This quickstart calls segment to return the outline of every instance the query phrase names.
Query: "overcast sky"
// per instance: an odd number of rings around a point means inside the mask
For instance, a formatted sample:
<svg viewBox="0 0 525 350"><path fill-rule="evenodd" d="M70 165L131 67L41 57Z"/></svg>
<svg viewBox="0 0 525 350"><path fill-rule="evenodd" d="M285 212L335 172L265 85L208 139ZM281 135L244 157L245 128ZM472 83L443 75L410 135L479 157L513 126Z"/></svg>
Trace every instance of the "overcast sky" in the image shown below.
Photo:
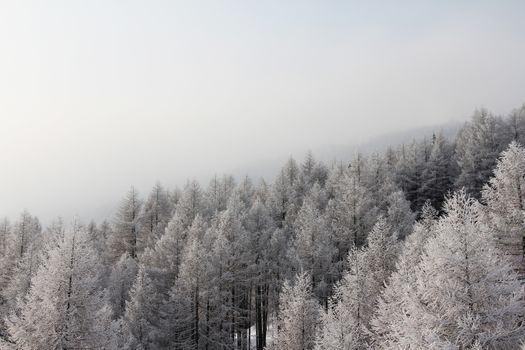
<svg viewBox="0 0 525 350"><path fill-rule="evenodd" d="M14 218L24 207L45 220L58 215L88 217L112 210L132 183L145 195L157 179L168 186L183 185L186 178L208 179L211 175L241 168L246 164L326 146L358 143L383 133L468 118L475 107L484 106L498 113L506 113L525 102L525 1L251 1L247 0L231 1L48 1L0 0L0 214Z"/></svg>

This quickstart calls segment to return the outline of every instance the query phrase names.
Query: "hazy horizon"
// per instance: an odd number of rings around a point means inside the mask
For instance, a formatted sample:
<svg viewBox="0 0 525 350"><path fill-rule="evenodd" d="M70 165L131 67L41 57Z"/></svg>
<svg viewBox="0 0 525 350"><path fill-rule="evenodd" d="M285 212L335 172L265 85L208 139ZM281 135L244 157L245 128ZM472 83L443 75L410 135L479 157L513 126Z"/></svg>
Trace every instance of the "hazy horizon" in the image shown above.
<svg viewBox="0 0 525 350"><path fill-rule="evenodd" d="M293 155L300 158L309 150L357 145L384 134L467 120L476 108L485 107L496 114L505 115L525 102L524 24L525 3L517 1L444 1L437 3L414 1L372 3L363 1L215 2L190 3L162 1L101 2L59 1L8 1L0 4L0 41L4 47L0 56L0 133L2 173L0 177L0 215L14 219L24 207L46 222L56 216L89 218L114 209L131 184L136 186L144 197L157 179L168 187L183 186L187 178L208 179L216 173L242 172L243 167Z"/></svg>

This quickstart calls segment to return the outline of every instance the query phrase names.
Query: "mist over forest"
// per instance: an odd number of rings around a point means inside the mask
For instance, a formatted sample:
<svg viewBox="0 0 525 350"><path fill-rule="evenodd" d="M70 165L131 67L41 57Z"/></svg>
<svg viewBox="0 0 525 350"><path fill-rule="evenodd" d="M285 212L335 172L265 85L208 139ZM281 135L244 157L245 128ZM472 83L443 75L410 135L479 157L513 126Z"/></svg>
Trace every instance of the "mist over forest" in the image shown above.
<svg viewBox="0 0 525 350"><path fill-rule="evenodd" d="M4 349L301 349L503 349L517 349L525 339L523 287L525 193L525 105L500 118L484 108L476 110L469 121L452 134L437 130L430 137L388 146L379 152L358 153L347 163L336 159L328 164L318 160L310 151L303 160L287 159L275 178L256 180L249 177L215 176L207 185L189 179L184 187L169 189L158 183L144 195L132 187L122 197L117 212L106 220L86 222L58 217L44 227L36 216L25 210L17 217L4 219L0 226L0 346Z"/></svg>

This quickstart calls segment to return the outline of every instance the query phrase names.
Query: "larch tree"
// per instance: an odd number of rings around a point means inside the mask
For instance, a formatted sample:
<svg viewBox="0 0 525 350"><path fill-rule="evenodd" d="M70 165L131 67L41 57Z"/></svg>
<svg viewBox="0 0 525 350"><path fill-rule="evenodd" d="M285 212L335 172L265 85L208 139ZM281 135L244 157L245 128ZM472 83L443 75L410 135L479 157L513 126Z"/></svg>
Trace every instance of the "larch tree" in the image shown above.
<svg viewBox="0 0 525 350"><path fill-rule="evenodd" d="M234 195L230 199L226 210L219 214L213 222L209 231L207 240L213 239L213 248L210 253L210 265L213 269L211 283L214 289L214 297L210 302L210 307L215 311L210 314L210 323L214 323L213 342L234 345L237 341L237 346L244 348L249 323L248 316L248 301L250 282L247 274L251 259L249 255L249 236L243 224L243 219L247 211L238 195Z"/></svg>
<svg viewBox="0 0 525 350"><path fill-rule="evenodd" d="M0 223L0 259L1 259L7 256L9 240L11 239L11 225L8 219L9 218L4 218Z"/></svg>
<svg viewBox="0 0 525 350"><path fill-rule="evenodd" d="M407 199L410 201L412 210L416 212L420 210L425 200L421 194L421 190L423 183L423 172L430 157L431 149L428 141L425 137L423 140L419 141L414 140L413 142L407 145L403 144L398 150L397 162L395 168L395 174L396 182L404 192Z"/></svg>
<svg viewBox="0 0 525 350"><path fill-rule="evenodd" d="M185 229L191 226L196 216L199 215L205 216L207 204L206 198L198 182L194 180L192 181L188 181L174 210Z"/></svg>
<svg viewBox="0 0 525 350"><path fill-rule="evenodd" d="M506 256L496 248L494 233L484 222L482 210L477 202L461 191L448 198L445 207L446 216L439 220L436 227L436 235L427 241L420 261L415 271L414 295L410 300L406 317L412 320L409 324L415 326L399 336L396 342L400 348L424 348L433 349L452 348L469 349L478 347L494 349L518 347L525 334L525 329L521 322L524 313L523 288Z"/></svg>
<svg viewBox="0 0 525 350"><path fill-rule="evenodd" d="M163 233L172 215L172 207L168 197L168 192L158 181L150 192L150 193L142 208L140 227L140 234L139 238L140 244L143 248L152 247Z"/></svg>
<svg viewBox="0 0 525 350"><path fill-rule="evenodd" d="M26 298L18 298L17 306L8 319L9 331L16 349L53 349L112 348L111 325L111 311L106 302L104 291L99 289L99 269L98 262L84 230L76 225L73 230L57 241L55 246L51 250L33 278L31 288Z"/></svg>
<svg viewBox="0 0 525 350"><path fill-rule="evenodd" d="M438 212L432 206L430 201L427 201L423 207L420 220L414 226L413 231L406 239L402 247L401 252L397 261L395 270L389 278L385 288L379 297L375 315L371 322L374 333L374 342L379 348L390 349L395 349L400 347L398 341L401 336L413 329L418 329L409 322L418 322L418 320L409 317L409 306L415 296L414 292L416 266L420 263L424 247L426 243L433 235Z"/></svg>
<svg viewBox="0 0 525 350"><path fill-rule="evenodd" d="M337 261L343 261L344 260L352 246L362 246L366 241L366 235L373 225L377 214L377 209L367 194L367 190L361 182L362 174L362 165L361 161L355 161L353 167L345 172L339 179L334 196L328 203L326 211L327 219L330 226L335 244L338 250Z"/></svg>
<svg viewBox="0 0 525 350"><path fill-rule="evenodd" d="M182 349L196 349L209 346L206 330L208 325L206 315L206 295L208 292L208 281L209 279L206 253L199 237L193 236L185 247L180 268L180 273L171 290L167 304L163 309L164 328L170 335L168 343L175 347Z"/></svg>
<svg viewBox="0 0 525 350"><path fill-rule="evenodd" d="M453 176L454 171L452 162L453 156L453 148L444 136L442 132L441 132L433 136L432 144L429 158L422 173L422 180L420 192L421 196L426 200L430 200L434 208L441 208L445 194L452 189L454 177Z"/></svg>
<svg viewBox="0 0 525 350"><path fill-rule="evenodd" d="M278 327L276 336L269 348L272 350L312 350L315 345L315 338L319 315L320 308L312 293L311 284L310 285L311 277L306 273L301 273L295 277L292 283L285 281L280 297Z"/></svg>
<svg viewBox="0 0 525 350"><path fill-rule="evenodd" d="M349 253L348 260L348 269L341 280L336 287L327 309L321 313L319 329L316 340L316 350L323 350L342 349L340 350L365 348L368 344L368 334L366 325L373 309L373 305L368 302L370 281L367 277L369 272L366 259L367 259L366 251L362 248L357 248L353 247Z"/></svg>
<svg viewBox="0 0 525 350"><path fill-rule="evenodd" d="M384 218L380 217L368 237L368 246L360 249L353 248L349 255L348 262L348 269L337 286L333 297L330 301L329 306L322 316L322 324L317 342L317 349L321 350L336 349L364 349L369 347L374 343L371 335L371 322L380 294L384 288L385 283L394 269L397 253L397 245L395 236Z"/></svg>
<svg viewBox="0 0 525 350"><path fill-rule="evenodd" d="M393 192L388 196L386 201L388 206L387 207L385 217L387 223L396 230L399 239L404 239L412 230L415 220L415 216L410 207L410 202L406 200L402 191L398 190Z"/></svg>
<svg viewBox="0 0 525 350"><path fill-rule="evenodd" d="M318 209L315 200L311 197L307 197L298 213L295 223L295 236L290 254L292 254L291 261L296 260L296 270L308 272L311 279L311 287L315 295L327 306L331 286L335 279L336 275L333 269L332 261L336 254L336 249L333 243L332 238L324 217Z"/></svg>
<svg viewBox="0 0 525 350"><path fill-rule="evenodd" d="M511 255L514 265L522 271L524 270L523 261L524 254L523 245L525 233L525 149L516 142L512 142L506 150L502 153L494 171L494 175L483 189L482 196L483 201L487 204L487 217L490 224L497 233L497 239L501 249Z"/></svg>
<svg viewBox="0 0 525 350"><path fill-rule="evenodd" d="M212 179L205 194L207 200L206 202L208 207L207 210L207 214L212 217L216 211L220 212L225 210L227 206L229 198L231 195L235 187L235 182L234 178L230 175L225 175L221 177L215 175Z"/></svg>
<svg viewBox="0 0 525 350"><path fill-rule="evenodd" d="M131 289L129 300L126 304L125 313L123 319L123 330L125 335L129 340L130 345L132 349L155 349L158 345L159 331L158 318L158 301L161 297L154 283L147 272L143 265L139 265L139 270Z"/></svg>
<svg viewBox="0 0 525 350"><path fill-rule="evenodd" d="M454 185L458 188L464 187L467 192L476 198L480 197L482 188L490 178L498 156L505 148L510 141L506 126L501 118L494 116L484 109L476 111L470 123L460 131L456 141L456 149L455 156L459 169L459 175Z"/></svg>
<svg viewBox="0 0 525 350"><path fill-rule="evenodd" d="M519 108L514 109L510 114L508 118L508 122L510 130L510 134L512 139L520 144L525 144L525 103Z"/></svg>
<svg viewBox="0 0 525 350"><path fill-rule="evenodd" d="M273 217L279 228L291 229L290 227L293 223L298 204L297 188L299 176L299 167L293 158L290 158L274 181L272 185L270 196L270 203L269 207Z"/></svg>
<svg viewBox="0 0 525 350"><path fill-rule="evenodd" d="M109 298L109 302L112 308L114 318L120 318L124 314L126 305L129 300L129 294L138 271L138 266L137 261L125 253L120 258L112 267L110 270L110 275L107 284Z"/></svg>
<svg viewBox="0 0 525 350"><path fill-rule="evenodd" d="M248 311L250 322L255 318L256 350L262 350L266 345L266 336L268 328L268 320L270 304L270 291L275 288L276 280L273 274L276 270L279 259L273 255L273 250L271 249L272 239L272 235L275 230L275 225L268 210L262 201L257 198L253 203L246 215L244 219L244 225L247 230L249 253L252 258L251 264L249 266L251 276L250 285L249 298L250 302ZM251 299L254 304L254 311L251 307ZM250 334L248 334L250 340L251 339Z"/></svg>
<svg viewBox="0 0 525 350"><path fill-rule="evenodd" d="M29 290L32 278L36 272L41 261L41 254L43 245L42 230L39 220L28 212L24 210L19 219L14 225L10 242L9 254L4 261L3 272L3 278L1 282L2 309L4 309L3 314L5 315L15 306L17 298L25 296Z"/></svg>
<svg viewBox="0 0 525 350"><path fill-rule="evenodd" d="M127 253L134 259L138 258L139 250L139 246L138 241L140 218L142 203L135 188L131 187L127 194L121 202L119 209L115 216L114 225L114 229L108 243L111 251L110 255L113 262L117 261L123 254Z"/></svg>

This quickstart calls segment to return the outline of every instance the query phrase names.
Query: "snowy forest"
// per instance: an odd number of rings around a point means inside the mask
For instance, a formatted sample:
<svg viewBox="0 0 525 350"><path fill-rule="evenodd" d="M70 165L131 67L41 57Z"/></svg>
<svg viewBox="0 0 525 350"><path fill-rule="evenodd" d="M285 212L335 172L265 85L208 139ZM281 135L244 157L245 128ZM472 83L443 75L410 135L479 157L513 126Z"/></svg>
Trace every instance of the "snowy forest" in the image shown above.
<svg viewBox="0 0 525 350"><path fill-rule="evenodd" d="M311 152L300 162L290 158L273 181L217 175L208 185L189 180L183 188L168 189L157 183L149 193L140 194L132 187L123 197L115 215L100 223L58 218L45 227L27 210L15 218L7 218L0 223L0 349L157 349L234 350L467 349L519 349L525 341L525 310L523 285L525 233L525 105L506 116L497 116L482 108L450 139L439 131L408 144L393 145L382 153L357 154L349 161L319 162Z"/></svg>

